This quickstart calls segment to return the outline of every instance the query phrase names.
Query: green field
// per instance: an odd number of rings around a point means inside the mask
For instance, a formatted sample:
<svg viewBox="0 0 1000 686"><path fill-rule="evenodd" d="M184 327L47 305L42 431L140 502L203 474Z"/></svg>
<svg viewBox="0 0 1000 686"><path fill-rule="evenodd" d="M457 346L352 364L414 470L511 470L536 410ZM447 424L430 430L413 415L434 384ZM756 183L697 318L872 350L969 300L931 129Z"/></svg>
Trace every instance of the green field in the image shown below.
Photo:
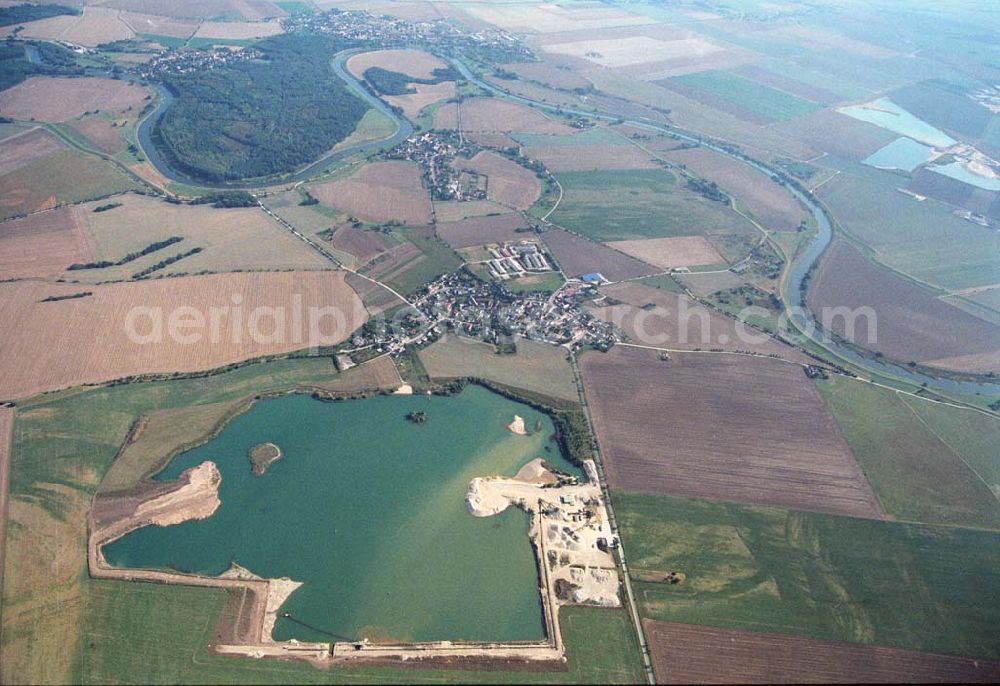
<svg viewBox="0 0 1000 686"><path fill-rule="evenodd" d="M878 172L864 179L845 173L821 187L818 194L848 232L876 251L879 261L917 278L945 288L959 289L1000 282L1000 261L995 258L1000 252L1000 235L954 216L948 206L932 199L919 202L897 191L896 187L902 185L899 178L889 174Z"/></svg>
<svg viewBox="0 0 1000 686"><path fill-rule="evenodd" d="M675 175L666 170L627 170L623 171L563 172L556 175L564 190L563 200L549 219L554 223L598 241L625 240L690 235L700 235L718 239L733 236L739 237L752 235L755 229L723 203L708 200L684 187Z"/></svg>
<svg viewBox="0 0 1000 686"><path fill-rule="evenodd" d="M817 384L860 464L887 512L899 519L1000 529L1000 454L996 451L1000 441L1000 420L978 412L954 408L900 395L894 392L845 378L835 377Z"/></svg>
<svg viewBox="0 0 1000 686"><path fill-rule="evenodd" d="M996 625L1000 615L994 600L1000 592L1000 538L996 533L959 528L906 524L623 492L613 495L641 614L649 618L884 645L925 651L996 659L1000 654ZM687 578L676 586L662 581L669 571L683 572Z"/></svg>
<svg viewBox="0 0 1000 686"><path fill-rule="evenodd" d="M513 280L507 281L505 284L509 290L515 293L537 291L552 292L558 289L566 282L559 272L552 271L541 274L524 276Z"/></svg>
<svg viewBox="0 0 1000 686"><path fill-rule="evenodd" d="M155 410L231 402L251 394L292 387L336 383L339 377L326 357L255 364L210 377L66 391L26 401L19 405L11 470L10 503L0 650L0 682L76 682L80 681L191 682L413 680L466 681L470 672L410 671L376 669L323 671L288 663L208 657L205 647L225 595L215 590L90 580L86 573L86 515L92 497L136 417ZM545 674L523 672L479 674L475 679L637 681L641 664L626 614L620 611L571 610L566 613L565 634L571 657L570 671ZM188 438L190 433L182 422L172 424ZM164 442L181 440L179 435L163 435Z"/></svg>
<svg viewBox="0 0 1000 686"><path fill-rule="evenodd" d="M822 109L821 105L808 101L748 79L723 71L705 71L674 77L671 80L694 88L730 103L770 121L784 121Z"/></svg>
<svg viewBox="0 0 1000 686"><path fill-rule="evenodd" d="M415 229L400 229L398 233L416 245L423 255L418 259L411 261L405 269L387 276L384 281L396 291L406 294L416 291L429 282L444 274L457 270L462 266L463 262L459 255L449 246L436 236L432 227L423 227Z"/></svg>

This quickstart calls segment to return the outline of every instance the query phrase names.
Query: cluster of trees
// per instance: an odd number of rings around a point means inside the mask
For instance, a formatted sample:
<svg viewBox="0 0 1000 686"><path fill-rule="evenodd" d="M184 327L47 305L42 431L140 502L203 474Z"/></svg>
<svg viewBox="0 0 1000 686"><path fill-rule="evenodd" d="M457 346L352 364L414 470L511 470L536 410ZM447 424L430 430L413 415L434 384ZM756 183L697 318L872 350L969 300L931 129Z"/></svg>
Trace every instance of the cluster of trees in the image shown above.
<svg viewBox="0 0 1000 686"><path fill-rule="evenodd" d="M245 60L187 73L165 75L164 83L176 97L152 131L153 142L173 167L200 180L215 182L266 176L289 172L321 156L355 129L368 107L330 70L329 62L334 52L348 46L333 38L320 35L286 34L265 39L254 46L262 55L260 59Z"/></svg>
<svg viewBox="0 0 1000 686"><path fill-rule="evenodd" d="M77 63L75 53L57 44L32 41L27 43L8 39L0 44L0 90L4 90L20 83L30 76L41 75L80 75L85 72ZM36 50L41 63L33 63L27 58L26 45Z"/></svg>
<svg viewBox="0 0 1000 686"><path fill-rule="evenodd" d="M176 254L138 272L133 275L132 279L141 279L155 272L179 261L189 256L202 252L202 248L196 247L188 251Z"/></svg>
<svg viewBox="0 0 1000 686"><path fill-rule="evenodd" d="M30 22L62 15L79 15L80 11L76 8L59 5L41 5L25 3L8 7L0 7L0 26L8 26Z"/></svg>
<svg viewBox="0 0 1000 686"><path fill-rule="evenodd" d="M416 83L428 85L461 78L457 71L451 67L434 69L432 72L433 78L427 79L420 79L376 66L368 68L364 73L364 79L377 94L384 95L398 95L411 94L417 91L410 85Z"/></svg>
<svg viewBox="0 0 1000 686"><path fill-rule="evenodd" d="M93 209L93 212L98 213L109 211L118 207L122 207L122 203L114 202L98 206ZM114 126L114 123L111 124Z"/></svg>
<svg viewBox="0 0 1000 686"><path fill-rule="evenodd" d="M70 265L67 270L76 270L101 269L114 266L120 266L136 260L141 257L157 251L174 244L183 240L183 237L173 236L172 237L152 243L141 250L130 253L115 261L101 261L85 263L75 263Z"/></svg>
<svg viewBox="0 0 1000 686"><path fill-rule="evenodd" d="M692 190L700 194L707 199L725 203L729 202L729 196L720 189L716 182L698 178L687 180L687 187Z"/></svg>
<svg viewBox="0 0 1000 686"><path fill-rule="evenodd" d="M239 191L226 191L208 194L195 199L191 201L192 205L210 204L215 208L226 208L253 207L257 205L257 201L251 193L241 190Z"/></svg>

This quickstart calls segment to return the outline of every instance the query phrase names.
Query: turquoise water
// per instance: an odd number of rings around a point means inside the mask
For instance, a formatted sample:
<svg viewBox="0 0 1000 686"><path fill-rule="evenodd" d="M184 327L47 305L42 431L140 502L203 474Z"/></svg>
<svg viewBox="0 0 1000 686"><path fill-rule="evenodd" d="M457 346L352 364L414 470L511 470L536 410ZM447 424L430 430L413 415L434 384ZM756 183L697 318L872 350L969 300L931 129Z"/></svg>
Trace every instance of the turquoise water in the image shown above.
<svg viewBox="0 0 1000 686"><path fill-rule="evenodd" d="M923 143L938 148L946 148L954 145L956 141L941 131L913 115L899 106L888 98L881 98L867 104L840 108L837 111L859 120L868 122Z"/></svg>
<svg viewBox="0 0 1000 686"><path fill-rule="evenodd" d="M979 175L970 171L958 161L954 161L946 165L930 165L928 169L939 174L946 176L967 184L990 191L1000 191L1000 178L994 177L992 178Z"/></svg>
<svg viewBox="0 0 1000 686"><path fill-rule="evenodd" d="M222 475L219 510L209 519L165 527L144 527L104 547L108 562L119 567L168 568L211 575L221 574L233 561L263 577L288 577L304 583L281 608L317 631L280 616L273 633L274 639L327 640L374 636L405 640L530 640L544 637L534 555L527 534L527 515L513 507L496 517L476 518L467 513L463 499L469 482L475 475L512 474L532 458L543 457L556 468L577 473L552 441L553 425L546 415L474 385L455 396L390 396L325 403L302 394L260 401L247 412L234 418L214 440L178 456L158 478L170 479L207 459L216 462ZM278 444L285 454L260 477L252 475L247 451L265 440ZM524 438L505 429L515 413L523 416L529 431L541 420L542 429ZM416 409L426 412L427 422L420 426L404 418Z"/></svg>
<svg viewBox="0 0 1000 686"><path fill-rule="evenodd" d="M898 169L903 171L910 172L928 160L933 152L932 148L905 137L901 137L873 153L863 161L864 164L881 169Z"/></svg>

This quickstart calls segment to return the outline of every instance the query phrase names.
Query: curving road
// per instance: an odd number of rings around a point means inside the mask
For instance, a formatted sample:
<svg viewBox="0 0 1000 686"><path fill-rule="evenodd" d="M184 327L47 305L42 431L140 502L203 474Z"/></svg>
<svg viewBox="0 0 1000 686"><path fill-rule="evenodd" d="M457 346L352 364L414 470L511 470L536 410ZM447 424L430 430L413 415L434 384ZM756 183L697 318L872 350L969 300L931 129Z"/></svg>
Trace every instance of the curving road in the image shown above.
<svg viewBox="0 0 1000 686"><path fill-rule="evenodd" d="M391 118L396 126L394 133L386 138L356 144L332 152L293 173L228 182L211 182L200 179L173 168L158 151L152 140L152 132L175 97L164 85L157 84L160 100L156 108L141 121L137 129L137 139L142 152L150 163L164 176L172 181L200 188L240 190L247 190L275 185L295 183L309 179L330 164L357 154L394 147L413 134L413 127L407 120L396 115L387 104L367 90L345 67L346 60L361 49L349 49L336 54L330 63L332 71L347 84L349 90L372 107Z"/></svg>
<svg viewBox="0 0 1000 686"><path fill-rule="evenodd" d="M951 392L995 394L1000 392L1000 384L995 383L964 381L927 375L900 365L870 359L847 347L816 335L817 327L811 314L798 305L804 279L831 242L833 233L832 226L823 209L811 195L787 185L788 190L810 209L818 227L818 234L793 262L783 277L781 295L786 314L794 325L814 342L834 355L874 375L890 379L903 380L916 385L925 384L929 387ZM484 81L472 73L460 59L453 58L452 63L467 80L496 95L539 109L609 121L621 121L630 125L676 136L682 140L698 144L743 163L771 176L778 173L761 163L744 158L678 129L644 119L634 119L559 106L526 98Z"/></svg>

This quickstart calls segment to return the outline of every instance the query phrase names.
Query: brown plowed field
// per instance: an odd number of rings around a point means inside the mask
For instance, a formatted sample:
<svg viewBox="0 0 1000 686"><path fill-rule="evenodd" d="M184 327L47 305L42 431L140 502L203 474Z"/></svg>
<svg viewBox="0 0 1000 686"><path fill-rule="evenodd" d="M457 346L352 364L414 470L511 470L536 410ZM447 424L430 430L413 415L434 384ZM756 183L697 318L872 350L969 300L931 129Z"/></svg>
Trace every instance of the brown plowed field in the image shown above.
<svg viewBox="0 0 1000 686"><path fill-rule="evenodd" d="M966 683L974 682L995 683L1000 680L1000 663L984 660L917 652L887 647L824 640L795 636L647 620L643 620L644 628L651 650L658 683L668 684L723 683Z"/></svg>
<svg viewBox="0 0 1000 686"><path fill-rule="evenodd" d="M346 65L351 74L360 79L364 77L365 71L372 67L377 67L420 79L432 79L434 69L445 69L448 65L444 61L422 50L406 49L389 49L366 52L355 55L348 59Z"/></svg>
<svg viewBox="0 0 1000 686"><path fill-rule="evenodd" d="M46 122L61 122L81 115L85 112L94 110L109 111L123 110L129 107L140 108L149 91L138 85L131 84L126 81L94 77L79 78L38 76L29 78L21 83L0 93L0 113L6 116L21 119L33 119Z"/></svg>
<svg viewBox="0 0 1000 686"><path fill-rule="evenodd" d="M821 322L824 308L846 307L850 309L868 307L875 313L877 326L869 327L868 317L857 317L853 339L860 345L878 351L898 361L935 362L940 365L949 364L949 358L962 358L951 361L964 371L997 371L995 352L1000 351L1000 327L970 314L941 300L928 291L875 264L848 244L838 243L833 246L816 273L808 293L808 306ZM836 317L829 328L842 337L847 334L844 318Z"/></svg>
<svg viewBox="0 0 1000 686"><path fill-rule="evenodd" d="M850 161L861 161L877 150L895 139L896 135L875 125L857 120L832 110L821 110L788 121L775 124L772 128L807 145L818 153L825 152Z"/></svg>
<svg viewBox="0 0 1000 686"><path fill-rule="evenodd" d="M338 228L331 237L331 245L335 248L348 253L357 259L359 264L365 264L379 254L392 248L394 244L388 237L376 231L356 228L349 225L345 225Z"/></svg>
<svg viewBox="0 0 1000 686"><path fill-rule="evenodd" d="M434 127L444 129L457 129L461 120L462 131L483 132L514 132L549 134L572 134L575 130L566 125L548 118L529 107L510 102L499 98L474 98L463 101L460 113L458 104L450 103L439 108L435 114Z"/></svg>
<svg viewBox="0 0 1000 686"><path fill-rule="evenodd" d="M498 154L488 151L482 151L467 161L459 159L455 161L455 166L487 177L486 193L489 200L522 210L527 210L537 201L541 194L541 183L535 173Z"/></svg>
<svg viewBox="0 0 1000 686"><path fill-rule="evenodd" d="M780 231L795 231L803 218L802 208L788 191L765 175L742 163L704 148L695 148L668 152L663 156L676 163L684 164L697 175L716 183L767 228Z"/></svg>
<svg viewBox="0 0 1000 686"><path fill-rule="evenodd" d="M647 263L663 269L725 263L724 259L703 236L681 236L673 237L609 242L607 245L637 258Z"/></svg>
<svg viewBox="0 0 1000 686"><path fill-rule="evenodd" d="M52 277L60 275L72 263L91 261L93 256L71 208L61 208L53 211L35 214L28 217L0 223L0 280L33 277Z"/></svg>
<svg viewBox="0 0 1000 686"><path fill-rule="evenodd" d="M314 343L326 343L310 333L311 307L333 307L342 314L342 327L330 316L318 321L319 335L330 340L343 340L367 319L365 309L354 291L344 283L344 272L267 272L200 276L92 286L19 282L0 285L0 321L7 323L0 331L0 398L19 398L49 390L143 374L207 370L250 358L307 348ZM51 302L39 302L49 296L67 295L92 290L92 296ZM262 306L284 311L284 326L276 326L277 315L255 310ZM294 329L296 298L301 305L302 330ZM143 337L155 339L156 321L161 323L159 341L144 342ZM213 308L227 308L218 315L212 336ZM135 339L125 329L132 312ZM177 335L171 335L171 316ZM200 327L196 324L199 314L204 318Z"/></svg>
<svg viewBox="0 0 1000 686"><path fill-rule="evenodd" d="M604 245L562 230L555 229L543 233L543 239L567 276L573 277L592 272L600 272L607 280L615 281L654 274L661 270Z"/></svg>
<svg viewBox="0 0 1000 686"><path fill-rule="evenodd" d="M427 191L422 187L420 171L416 164L403 161L387 161L368 164L349 177L311 187L311 193L324 204L360 218L378 222L396 220L411 224L426 224L431 222L431 203Z"/></svg>
<svg viewBox="0 0 1000 686"><path fill-rule="evenodd" d="M453 248L457 249L523 239L529 235L525 233L518 233L517 229L527 228L527 223L520 215L511 213L499 215L473 217L455 222L439 223L436 228L438 235Z"/></svg>
<svg viewBox="0 0 1000 686"><path fill-rule="evenodd" d="M658 352L618 346L605 354L592 352L582 355L581 368L586 394L603 454L610 487L614 488L739 502L881 519L883 512L829 410L800 366L777 360L718 354L675 353L669 361L660 361Z"/></svg>
<svg viewBox="0 0 1000 686"><path fill-rule="evenodd" d="M743 336L737 326L736 320L699 303L685 295L634 282L628 282L602 287L601 293L623 303L592 309L597 318L617 324L635 344L682 350L710 350L743 351L763 355L777 355L785 359L807 363L811 360L796 349L755 329L744 328L749 337Z"/></svg>
<svg viewBox="0 0 1000 686"><path fill-rule="evenodd" d="M106 119L96 117L70 122L71 126L89 139L97 148L103 152L114 155L125 149L125 143L121 135L119 128L112 126L112 122Z"/></svg>

